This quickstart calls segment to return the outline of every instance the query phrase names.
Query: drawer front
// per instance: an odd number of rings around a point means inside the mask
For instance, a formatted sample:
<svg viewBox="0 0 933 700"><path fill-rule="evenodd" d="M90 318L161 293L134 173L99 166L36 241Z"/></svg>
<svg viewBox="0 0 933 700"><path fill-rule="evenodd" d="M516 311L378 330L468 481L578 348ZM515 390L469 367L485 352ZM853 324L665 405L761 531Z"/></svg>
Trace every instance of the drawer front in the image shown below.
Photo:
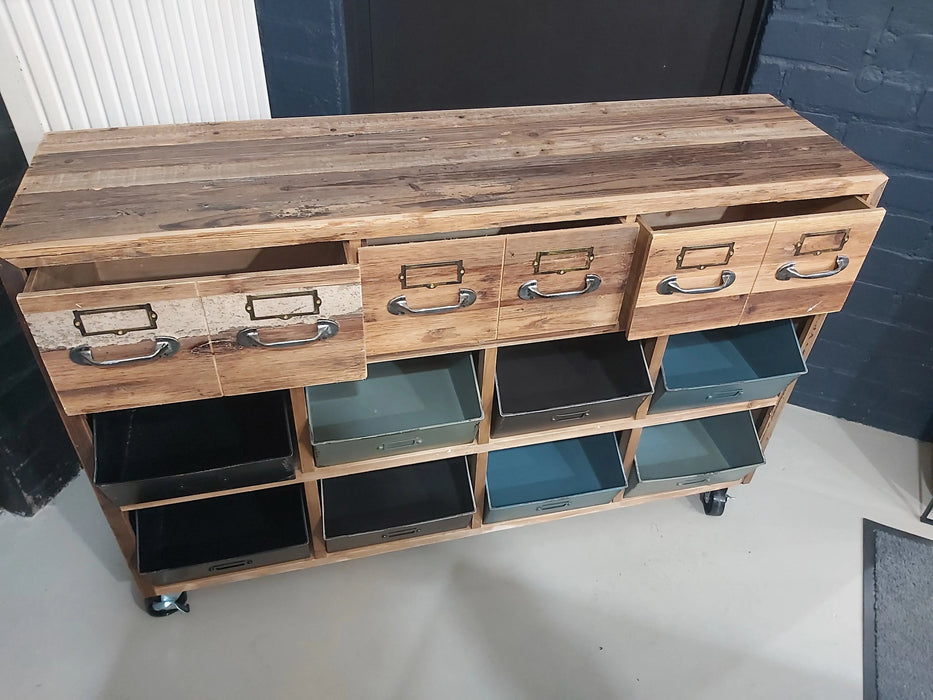
<svg viewBox="0 0 933 700"><path fill-rule="evenodd" d="M217 397L221 392L212 356L204 312L194 282L128 284L72 290L21 293L18 301L51 379L66 412L71 415Z"/></svg>
<svg viewBox="0 0 933 700"><path fill-rule="evenodd" d="M867 209L862 211L801 216L778 221L763 259L760 271L742 317L742 324L840 310L870 248L885 213L883 209Z"/></svg>
<svg viewBox="0 0 933 700"><path fill-rule="evenodd" d="M367 247L358 250L362 274L363 303L367 356L375 356L479 344L495 340L505 239L499 237L459 240L450 240Z"/></svg>
<svg viewBox="0 0 933 700"><path fill-rule="evenodd" d="M366 370L359 268L353 265L242 274L199 281L198 290L202 300L221 386L225 395L231 395L361 379L365 378Z"/></svg>
<svg viewBox="0 0 933 700"><path fill-rule="evenodd" d="M735 325L739 323L746 300L751 291L774 225L773 221L763 221L657 231L642 228L636 258L644 264L628 327L628 338L633 339Z"/></svg>
<svg viewBox="0 0 933 700"><path fill-rule="evenodd" d="M585 329L612 328L618 325L623 293L631 265L638 229L637 224L620 224L609 226L509 235L506 241L497 337L502 339L521 338Z"/></svg>
<svg viewBox="0 0 933 700"><path fill-rule="evenodd" d="M632 471L632 484L625 490L625 497L646 496L659 493L663 493L731 482L739 480L756 470L760 465L745 466L702 474L659 479L640 480L636 466Z"/></svg>

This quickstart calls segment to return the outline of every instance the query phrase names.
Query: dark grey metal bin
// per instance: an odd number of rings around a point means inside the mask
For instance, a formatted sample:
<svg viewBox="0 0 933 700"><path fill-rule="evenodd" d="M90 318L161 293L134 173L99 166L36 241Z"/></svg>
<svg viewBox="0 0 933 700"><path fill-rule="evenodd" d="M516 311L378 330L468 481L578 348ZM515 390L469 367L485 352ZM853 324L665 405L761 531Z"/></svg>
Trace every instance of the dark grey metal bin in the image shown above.
<svg viewBox="0 0 933 700"><path fill-rule="evenodd" d="M94 483L116 504L124 505L293 479L297 462L288 392L280 391L146 407L95 414L92 419L95 457Z"/></svg>
<svg viewBox="0 0 933 700"><path fill-rule="evenodd" d="M640 341L628 341L622 332L500 348L497 355L495 412L493 424L493 434L500 436L547 429L560 425L631 416L652 390L652 384Z"/></svg>
<svg viewBox="0 0 933 700"><path fill-rule="evenodd" d="M290 485L133 511L132 515L137 537L137 570L155 585L162 585L309 557L311 553L304 489L303 485Z"/></svg>
<svg viewBox="0 0 933 700"><path fill-rule="evenodd" d="M740 479L765 462L750 411L739 412L644 428L638 446L626 496L639 496L728 482Z"/></svg>
<svg viewBox="0 0 933 700"><path fill-rule="evenodd" d="M468 463L464 456L321 480L320 489L323 517L323 531L326 549L330 552L469 527L476 509Z"/></svg>
<svg viewBox="0 0 933 700"><path fill-rule="evenodd" d="M674 335L670 337L663 356L660 374L650 411L652 413L702 406L763 399L777 396L793 381L807 371L793 323L789 320L777 321Z"/></svg>
<svg viewBox="0 0 933 700"><path fill-rule="evenodd" d="M616 435L611 433L489 452L486 481L486 508L484 522L490 523L609 503L625 486L625 477Z"/></svg>
<svg viewBox="0 0 933 700"><path fill-rule="evenodd" d="M317 466L325 466L432 448L473 442L483 415L474 364L470 354L453 354L369 365L367 378L363 380L308 387L306 391L312 443Z"/></svg>

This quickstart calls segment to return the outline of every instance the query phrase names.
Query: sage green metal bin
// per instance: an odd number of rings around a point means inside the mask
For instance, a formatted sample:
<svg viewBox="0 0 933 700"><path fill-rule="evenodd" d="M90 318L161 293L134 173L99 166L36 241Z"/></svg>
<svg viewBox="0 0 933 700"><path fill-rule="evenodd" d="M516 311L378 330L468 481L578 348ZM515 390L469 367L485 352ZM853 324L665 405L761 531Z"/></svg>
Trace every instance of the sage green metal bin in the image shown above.
<svg viewBox="0 0 933 700"><path fill-rule="evenodd" d="M734 413L644 428L639 443L625 496L640 496L739 480L765 462L750 411Z"/></svg>
<svg viewBox="0 0 933 700"><path fill-rule="evenodd" d="M307 387L306 394L313 450L317 466L325 466L438 447L469 443L474 440L483 415L474 364L470 354L453 354L368 365L368 377L363 380Z"/></svg>

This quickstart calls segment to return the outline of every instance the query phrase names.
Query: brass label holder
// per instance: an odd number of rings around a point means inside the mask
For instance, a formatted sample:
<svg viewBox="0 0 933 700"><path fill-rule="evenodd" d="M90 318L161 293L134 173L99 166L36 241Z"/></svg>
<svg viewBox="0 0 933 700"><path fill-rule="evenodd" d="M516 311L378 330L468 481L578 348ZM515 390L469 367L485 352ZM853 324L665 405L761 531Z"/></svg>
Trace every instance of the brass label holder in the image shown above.
<svg viewBox="0 0 933 700"><path fill-rule="evenodd" d="M74 310L74 325L84 337L113 334L114 335L124 335L129 332L156 329L158 316L151 308L151 304L142 304L87 310ZM148 321L145 325L141 325L94 331L87 330L85 320L96 315L115 313L132 312L135 311L143 311Z"/></svg>
<svg viewBox="0 0 933 700"><path fill-rule="evenodd" d="M724 266L728 264L734 254L734 242L720 244L712 244L689 246L683 247L676 259L676 269L681 270L692 269L703 270L710 267ZM701 263L694 264L690 264L691 253L711 252L717 250L723 250L723 259L720 261L705 261Z"/></svg>
<svg viewBox="0 0 933 700"><path fill-rule="evenodd" d="M820 255L825 252L837 252L842 250L849 240L851 228L823 232L809 233L802 234L799 240L794 247L795 251L793 256L810 255ZM818 247L811 249L807 247L810 242L820 246L822 240L827 240L833 243L827 247Z"/></svg>
<svg viewBox="0 0 933 700"><path fill-rule="evenodd" d="M533 267L535 274L555 274L562 275L568 272L589 270L595 258L593 247L585 247L583 248L567 249L548 251L540 251L536 253ZM582 265L571 267L562 267L552 270L541 270L542 262L548 263L547 258L560 256L567 257L574 255L581 255L583 259Z"/></svg>
<svg viewBox="0 0 933 700"><path fill-rule="evenodd" d="M439 286L448 285L456 285L461 284L465 271L462 260L402 265L398 277L402 289L423 288L433 289ZM414 271L430 271L437 270L439 276L435 278L430 277L424 281L413 282L409 277L414 277L419 280L424 279L420 274L410 275Z"/></svg>
<svg viewBox="0 0 933 700"><path fill-rule="evenodd" d="M287 292L275 294L257 295L247 295L247 300L245 308L251 320L257 321L261 320L276 319L287 320L291 318L305 316L314 316L319 315L321 303L317 290L312 290L304 292ZM283 313L260 315L256 313L256 301L262 301L276 299L296 298L297 297L311 297L313 308L309 311L295 311Z"/></svg>

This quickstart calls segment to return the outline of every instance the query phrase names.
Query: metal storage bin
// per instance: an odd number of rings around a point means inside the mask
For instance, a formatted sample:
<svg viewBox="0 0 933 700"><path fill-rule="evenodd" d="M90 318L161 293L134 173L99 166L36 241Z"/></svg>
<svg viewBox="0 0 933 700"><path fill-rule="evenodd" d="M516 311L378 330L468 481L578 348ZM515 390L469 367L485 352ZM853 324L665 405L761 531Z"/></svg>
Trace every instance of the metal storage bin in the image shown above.
<svg viewBox="0 0 933 700"><path fill-rule="evenodd" d="M769 398L777 395L793 381L807 371L792 320L763 323L674 335L670 337L663 357L659 380L650 410L651 413L694 407Z"/></svg>
<svg viewBox="0 0 933 700"><path fill-rule="evenodd" d="M330 552L457 529L469 526L476 508L467 460L464 456L321 480L320 488L323 517L323 530L326 549Z"/></svg>
<svg viewBox="0 0 933 700"><path fill-rule="evenodd" d="M323 466L369 459L381 456L473 442L483 415L475 369L470 354L455 354L369 365L367 379L357 381L307 387L306 395L314 456L317 464Z"/></svg>
<svg viewBox="0 0 933 700"><path fill-rule="evenodd" d="M608 503L625 487L626 481L616 436L612 433L489 452L486 481L486 508L484 522L490 523Z"/></svg>
<svg viewBox="0 0 933 700"><path fill-rule="evenodd" d="M291 485L134 511L132 515L137 536L137 570L156 585L166 584L293 560L310 556L309 531L303 485Z"/></svg>
<svg viewBox="0 0 933 700"><path fill-rule="evenodd" d="M498 436L548 429L555 425L631 416L645 398L652 394L652 386L641 343L637 341L628 341L622 332L500 348L498 352L496 378L496 397L493 433Z"/></svg>
<svg viewBox="0 0 933 700"><path fill-rule="evenodd" d="M644 428L636 452L634 467L631 473L631 483L626 492L626 496L640 496L738 480L765 462L750 411L740 412Z"/></svg>
<svg viewBox="0 0 933 700"><path fill-rule="evenodd" d="M246 486L294 478L297 459L294 445L290 402L287 391L262 393L101 413L93 416L95 463L94 483L116 504L123 505Z"/></svg>

